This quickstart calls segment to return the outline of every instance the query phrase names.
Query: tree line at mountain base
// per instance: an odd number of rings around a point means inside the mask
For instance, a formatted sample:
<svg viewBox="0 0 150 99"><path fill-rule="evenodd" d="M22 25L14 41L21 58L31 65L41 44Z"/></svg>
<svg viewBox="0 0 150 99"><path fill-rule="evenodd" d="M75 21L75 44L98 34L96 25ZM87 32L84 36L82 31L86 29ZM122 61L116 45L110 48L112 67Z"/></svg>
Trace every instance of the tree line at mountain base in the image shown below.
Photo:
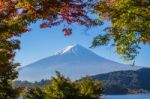
<svg viewBox="0 0 150 99"><path fill-rule="evenodd" d="M75 83L75 85L81 84L81 82L86 87L88 87L85 89L92 87L94 85L89 85L90 83L88 83L86 82L88 81L92 84L96 83L97 82L99 81L102 83L97 85L102 91L103 89L103 93L98 93L101 94L129 94L146 93L150 93L150 86L148 82L150 82L149 80L150 74L150 68L143 68L136 71L128 70L130 71L120 71L97 75L86 78L81 78L83 79L79 80L71 83ZM38 82L37 81L33 83L26 81L15 81L15 86L13 86L17 88L20 87L26 87L30 88L37 87L42 89L46 87L44 86L47 86L52 83L52 80L42 80ZM93 90L95 89L90 89ZM96 80L96 82L94 81Z"/></svg>
<svg viewBox="0 0 150 99"><path fill-rule="evenodd" d="M20 87L24 89L24 91L21 96L24 99L100 99L100 97L103 93L102 84L102 82L98 81L94 81L88 77L85 78L81 81L72 81L68 78L66 78L58 72L56 72L56 76L54 77L50 80L42 80L42 81L38 83L39 82L34 83L30 83L26 81L25 82L22 86L19 86ZM15 83L17 84L18 82L18 84L20 83L19 81ZM19 87L18 86L14 86L17 87Z"/></svg>

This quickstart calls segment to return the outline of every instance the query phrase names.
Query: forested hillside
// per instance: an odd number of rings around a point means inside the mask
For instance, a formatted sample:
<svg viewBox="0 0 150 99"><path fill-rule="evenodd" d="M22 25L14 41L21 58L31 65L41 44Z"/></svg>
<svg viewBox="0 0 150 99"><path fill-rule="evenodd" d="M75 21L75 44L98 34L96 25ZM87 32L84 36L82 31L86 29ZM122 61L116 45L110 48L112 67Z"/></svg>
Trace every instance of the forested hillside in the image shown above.
<svg viewBox="0 0 150 99"><path fill-rule="evenodd" d="M140 69L136 71L128 70L130 71L120 71L114 72L103 74L101 74L93 76L91 77L95 80L100 80L104 82L103 85L104 83L104 89L106 94L119 94L136 93L149 93L150 91L150 68L143 68L141 69Z"/></svg>
<svg viewBox="0 0 150 99"><path fill-rule="evenodd" d="M143 68L141 69L140 69L136 71L128 70L130 71L120 71L114 72L103 74L93 76L91 77L95 80L102 80L102 81L106 83L104 84L109 84L116 85L131 89L139 89L150 90L150 68Z"/></svg>
<svg viewBox="0 0 150 99"><path fill-rule="evenodd" d="M93 80L98 80L103 81L103 87L106 95L107 94L120 94L137 93L145 93L150 92L150 83L149 85L150 79L150 68L143 68L141 69L140 69L136 71L128 70L130 71L120 71L114 72L103 74L101 74L93 76L92 77ZM50 83L50 80L41 80L40 82L36 82L32 83L27 81L16 81L15 83L15 87L27 87L40 86L38 87L42 88L46 85Z"/></svg>

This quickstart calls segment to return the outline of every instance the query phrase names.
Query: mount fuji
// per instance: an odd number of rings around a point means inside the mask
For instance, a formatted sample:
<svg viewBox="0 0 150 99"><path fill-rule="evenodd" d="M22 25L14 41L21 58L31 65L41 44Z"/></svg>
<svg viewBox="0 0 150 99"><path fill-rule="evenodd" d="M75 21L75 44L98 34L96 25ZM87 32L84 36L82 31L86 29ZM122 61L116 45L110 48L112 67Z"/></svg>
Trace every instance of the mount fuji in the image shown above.
<svg viewBox="0 0 150 99"><path fill-rule="evenodd" d="M137 70L141 68L141 67L136 66L132 66L132 67L127 65L118 63L104 58L100 56L99 56L90 50L80 45L70 45L72 46L68 46L60 51L49 57L45 58L33 63L23 67L18 70L19 72L19 80L38 81L39 81L42 79L49 79L53 76L55 75L55 71L59 71L60 72L66 76L69 77L74 80L79 79L84 76L89 75L89 76L99 74L111 72L115 71L126 70Z"/></svg>

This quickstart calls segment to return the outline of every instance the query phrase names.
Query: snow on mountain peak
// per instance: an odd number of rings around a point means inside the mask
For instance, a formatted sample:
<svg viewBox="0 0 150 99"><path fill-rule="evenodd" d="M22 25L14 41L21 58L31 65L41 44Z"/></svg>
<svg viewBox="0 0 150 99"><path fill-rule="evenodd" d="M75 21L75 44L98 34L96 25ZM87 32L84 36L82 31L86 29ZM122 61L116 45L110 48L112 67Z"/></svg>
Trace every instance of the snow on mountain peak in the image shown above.
<svg viewBox="0 0 150 99"><path fill-rule="evenodd" d="M73 49L81 47L81 46L77 44L72 44L74 45L70 45L56 53L55 55L59 54L59 55L69 52L69 51L73 51Z"/></svg>
<svg viewBox="0 0 150 99"><path fill-rule="evenodd" d="M62 54L67 52L72 49L75 45L70 45L68 46L62 50Z"/></svg>
<svg viewBox="0 0 150 99"><path fill-rule="evenodd" d="M38 81L42 79L49 79L49 77L51 77L55 75L55 71L58 71L62 73L66 76L70 77L72 79L81 79L79 78L84 77L87 75L93 75L111 72L113 71L128 70L136 70L141 68L139 67L130 67L127 65L122 64L108 60L100 56L99 56L90 50L80 45L74 44L76 45L70 45L58 52L56 54L46 58L44 58L38 61L25 66L19 70L19 80Z"/></svg>

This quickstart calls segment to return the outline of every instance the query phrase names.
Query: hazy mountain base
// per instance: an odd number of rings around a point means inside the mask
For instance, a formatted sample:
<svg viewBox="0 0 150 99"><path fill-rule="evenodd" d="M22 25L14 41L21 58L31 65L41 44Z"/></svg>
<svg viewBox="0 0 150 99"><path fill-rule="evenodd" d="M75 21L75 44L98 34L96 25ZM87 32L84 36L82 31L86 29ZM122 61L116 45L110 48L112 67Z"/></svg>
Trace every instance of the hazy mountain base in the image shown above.
<svg viewBox="0 0 150 99"><path fill-rule="evenodd" d="M144 93L150 93L150 68L142 68L142 69L135 71L130 70L128 71L120 71L114 72L103 74L101 74L93 76L92 77L93 80L99 80L103 81L103 86L105 94L127 94ZM41 88L42 88L46 85L50 83L50 80L41 80L40 82L36 82L32 83L27 81L16 81L15 83L15 87L30 87L37 86Z"/></svg>

